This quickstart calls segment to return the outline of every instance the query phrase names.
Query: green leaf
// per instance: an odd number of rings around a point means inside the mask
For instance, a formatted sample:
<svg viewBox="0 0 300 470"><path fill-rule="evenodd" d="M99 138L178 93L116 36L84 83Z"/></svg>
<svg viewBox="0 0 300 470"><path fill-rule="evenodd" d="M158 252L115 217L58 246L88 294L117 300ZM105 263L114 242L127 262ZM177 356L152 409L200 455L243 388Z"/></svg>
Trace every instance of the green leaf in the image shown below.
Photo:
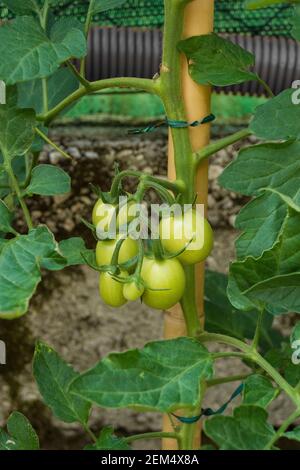
<svg viewBox="0 0 300 470"><path fill-rule="evenodd" d="M2 232L15 233L15 232L11 225L14 215L12 212L11 213L5 203L1 200L0 201L0 232Z"/></svg>
<svg viewBox="0 0 300 470"><path fill-rule="evenodd" d="M94 250L87 250L83 239L79 237L75 237L65 240L64 240L59 243L59 247L60 251L67 261L67 265L70 266L77 265L86 264L84 259L81 254L88 255L90 253L94 253Z"/></svg>
<svg viewBox="0 0 300 470"><path fill-rule="evenodd" d="M212 34L192 37L182 41L178 45L179 50L185 54L189 62L189 72L194 81L200 84L206 85L225 86L242 83L251 80L256 80L257 76L249 70L254 64L255 60L253 55L239 46L213 33Z"/></svg>
<svg viewBox="0 0 300 470"><path fill-rule="evenodd" d="M300 41L300 7L296 7L295 9L295 13L294 15L292 25L293 23L292 35L296 40ZM299 4L299 1L298 2Z"/></svg>
<svg viewBox="0 0 300 470"><path fill-rule="evenodd" d="M0 68L0 77L5 81L7 85L46 77L52 74L56 71L60 64L72 58L82 58L86 53L86 39L84 35L81 23L73 18L63 18L57 21L51 29L48 37L35 18L26 16L19 17L7 24L3 25L0 29L0 53L1 57Z"/></svg>
<svg viewBox="0 0 300 470"><path fill-rule="evenodd" d="M256 109L253 120L250 124L250 129L255 135L261 139L272 140L287 140L293 138L295 139L300 137L300 130L299 126L300 114L300 105L295 104L293 100L294 89L286 89L277 96L267 101Z"/></svg>
<svg viewBox="0 0 300 470"><path fill-rule="evenodd" d="M222 416L216 416L204 422L204 429L207 436L217 443L221 450L262 450L266 447L273 437L275 433L273 428L267 422L268 414L263 408L251 405L243 405L235 409L232 417Z"/></svg>
<svg viewBox="0 0 300 470"><path fill-rule="evenodd" d="M22 15L26 15L34 13L37 14L39 11L39 6L37 0L3 0L2 3L4 3L14 14L22 16Z"/></svg>
<svg viewBox="0 0 300 470"><path fill-rule="evenodd" d="M300 218L300 214L290 209L288 217L286 221L278 242L271 250L264 252L260 258L249 257L244 260L233 263L230 269L230 274L234 279L240 291L251 300L255 302L260 309L264 304L268 310L272 306L283 313L291 311L300 312L300 272L299 268L300 264L300 234L299 230ZM229 292L230 301L235 305L234 295Z"/></svg>
<svg viewBox="0 0 300 470"><path fill-rule="evenodd" d="M226 292L228 280L227 276L221 273L206 271L205 282L205 329L209 332L228 335L240 339L253 339L258 319L258 311L254 310L247 312L242 312L233 308L227 296ZM261 345L265 350L280 345L282 338L279 332L272 330L273 316L269 314L265 314L261 328L261 332L260 341Z"/></svg>
<svg viewBox="0 0 300 470"><path fill-rule="evenodd" d="M265 408L277 397L277 393L269 379L260 375L252 375L245 380L244 387L243 404L248 405L254 405L259 406Z"/></svg>
<svg viewBox="0 0 300 470"><path fill-rule="evenodd" d="M150 343L140 350L136 349L121 353L111 354L102 360L94 367L73 381L70 387L71 392L102 407L113 408L123 408L133 406L141 406L146 409L170 412L179 409L195 407L200 401L200 385L202 380L207 379L212 376L212 362L209 352L198 342L189 338L179 338L171 340Z"/></svg>
<svg viewBox="0 0 300 470"><path fill-rule="evenodd" d="M0 430L0 450L39 450L39 440L37 434L28 420L25 416L18 412L13 412L8 419L7 426L8 434L2 430Z"/></svg>
<svg viewBox="0 0 300 470"><path fill-rule="evenodd" d="M65 171L59 168L52 165L42 164L34 168L32 172L31 180L29 185L26 189L26 194L37 194L46 196L53 195L57 195L67 193L71 191L71 180L69 176Z"/></svg>
<svg viewBox="0 0 300 470"><path fill-rule="evenodd" d="M47 79L48 97L49 95L48 103L49 109L51 109L61 102L65 98L78 88L78 81L72 72L67 68L60 68L51 76ZM34 108L37 114L43 113L43 98L42 81L38 79L35 80L18 84L18 97L19 95L18 104L20 108Z"/></svg>
<svg viewBox="0 0 300 470"><path fill-rule="evenodd" d="M111 9L117 8L123 5L127 0L95 0L93 7L92 13L93 15L98 14Z"/></svg>
<svg viewBox="0 0 300 470"><path fill-rule="evenodd" d="M298 441L300 442L300 425L293 430L294 431L286 432L284 435L284 437L289 438L287 439Z"/></svg>
<svg viewBox="0 0 300 470"><path fill-rule="evenodd" d="M114 435L114 429L111 427L106 427L102 429L102 430L95 444L89 445L85 447L85 450L116 450L114 451L121 450L130 450L130 446L127 443L125 439L118 437Z"/></svg>
<svg viewBox="0 0 300 470"><path fill-rule="evenodd" d="M0 253L0 318L5 319L11 319L19 317L26 313L30 299L34 293L37 286L41 279L40 267L44 258L46 259L52 255L58 248L52 233L44 226L40 226L35 229L31 230L28 235L20 235L8 241L3 247Z"/></svg>
<svg viewBox="0 0 300 470"><path fill-rule="evenodd" d="M292 360L295 352L288 343L283 343L281 348L272 349L265 354L265 359L275 368L282 374L289 383L293 387L297 386L300 381L300 369L299 364L293 364Z"/></svg>
<svg viewBox="0 0 300 470"><path fill-rule="evenodd" d="M257 257L261 256L263 252L272 248L277 241L287 214L287 207L285 203L277 194L265 192L245 205L241 210L236 219L235 226L237 229L243 232L236 241L237 258L241 259L250 256Z"/></svg>
<svg viewBox="0 0 300 470"><path fill-rule="evenodd" d="M91 406L85 401L69 393L68 389L70 384L79 374L69 365L50 347L39 341L36 345L33 364L33 373L44 401L51 409L54 415L59 419L68 423L76 422L87 423Z"/></svg>
<svg viewBox="0 0 300 470"><path fill-rule="evenodd" d="M300 211L300 194L298 190L300 179L300 141L293 141L295 142L271 143L262 144L247 148L239 152L238 158L226 168L219 179L220 184L227 189L250 196L257 196L263 189L277 194L287 204L294 209ZM273 170L270 175L270 168Z"/></svg>
<svg viewBox="0 0 300 470"><path fill-rule="evenodd" d="M25 109L17 109L17 91L15 87L7 87L6 104L0 106L0 151L5 155L12 158L18 155L22 155L28 151L34 139L34 131L36 122L35 119L35 114L33 110Z"/></svg>

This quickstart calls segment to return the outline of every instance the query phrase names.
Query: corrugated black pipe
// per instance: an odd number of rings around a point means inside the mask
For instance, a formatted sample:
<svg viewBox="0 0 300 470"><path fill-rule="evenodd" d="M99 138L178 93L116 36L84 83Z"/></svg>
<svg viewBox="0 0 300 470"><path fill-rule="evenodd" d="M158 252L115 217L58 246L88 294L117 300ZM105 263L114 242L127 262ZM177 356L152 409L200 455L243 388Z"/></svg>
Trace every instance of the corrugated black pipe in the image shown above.
<svg viewBox="0 0 300 470"><path fill-rule="evenodd" d="M158 29L124 28L109 28L93 27L89 39L89 55L87 59L87 77L91 80L121 76L133 76L147 78L151 78L158 72L161 60L162 42L162 32ZM256 57L256 64L255 69L270 86L275 94L291 86L292 82L300 78L300 43L288 38L280 37L256 36L232 34L225 36L249 51L254 53ZM222 91L254 95L264 95L263 87L256 82L248 82L241 85L222 88Z"/></svg>

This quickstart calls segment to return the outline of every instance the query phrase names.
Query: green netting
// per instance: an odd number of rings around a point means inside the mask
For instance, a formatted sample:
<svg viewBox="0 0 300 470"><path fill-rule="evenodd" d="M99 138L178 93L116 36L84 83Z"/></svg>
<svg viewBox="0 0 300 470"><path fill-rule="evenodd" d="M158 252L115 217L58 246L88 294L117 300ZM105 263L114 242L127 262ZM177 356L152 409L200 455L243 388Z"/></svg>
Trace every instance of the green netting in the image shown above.
<svg viewBox="0 0 300 470"><path fill-rule="evenodd" d="M293 12L293 7L283 4L281 4L260 10L252 11L246 11L244 8L244 0L216 0L215 29L217 32L240 33L249 33L255 35L265 35L286 36L290 34L290 19ZM106 26L149 27L161 27L163 23L163 0L128 0L124 6L101 14L95 17L95 22L100 25ZM86 10L86 0L77 0L73 1L63 0L56 8L56 13L60 15L76 15L80 20L84 21L84 13ZM2 5L0 0L0 18L5 18L8 14L8 10Z"/></svg>

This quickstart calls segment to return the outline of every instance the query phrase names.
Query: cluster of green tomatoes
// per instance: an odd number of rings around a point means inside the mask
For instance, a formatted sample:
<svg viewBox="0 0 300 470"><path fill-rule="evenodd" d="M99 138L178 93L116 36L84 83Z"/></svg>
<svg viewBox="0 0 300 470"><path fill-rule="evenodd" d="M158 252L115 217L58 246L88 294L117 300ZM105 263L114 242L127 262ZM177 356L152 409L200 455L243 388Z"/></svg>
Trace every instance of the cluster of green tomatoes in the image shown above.
<svg viewBox="0 0 300 470"><path fill-rule="evenodd" d="M171 213L159 219L159 236L154 240L148 240L136 239L127 234L118 233L119 228L132 222L135 202L131 202L121 207L116 204L108 204L100 197L94 207L92 217L94 227L103 224L105 229L109 228L111 218L115 217L116 234L114 238L102 239L97 242L96 251L96 263L100 272L99 289L100 295L105 304L114 307L121 307L128 301L134 301L141 299L143 303L152 308L162 310L167 310L179 302L184 294L186 283L186 277L184 267L204 261L211 252L213 245L213 233L210 225L204 217L200 218L202 235L198 241L196 231L200 226L196 224L197 212L193 207L187 213L178 215ZM168 233L168 237L163 237L164 233Z"/></svg>

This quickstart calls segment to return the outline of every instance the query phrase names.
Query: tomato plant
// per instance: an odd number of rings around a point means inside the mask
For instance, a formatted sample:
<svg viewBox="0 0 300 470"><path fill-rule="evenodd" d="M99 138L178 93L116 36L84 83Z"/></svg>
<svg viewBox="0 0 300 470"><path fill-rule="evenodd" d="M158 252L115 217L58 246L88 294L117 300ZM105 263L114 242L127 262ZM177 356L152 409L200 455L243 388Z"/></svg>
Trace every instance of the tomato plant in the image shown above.
<svg viewBox="0 0 300 470"><path fill-rule="evenodd" d="M73 18L56 17L53 8L58 1L2 0L15 18L0 25L0 79L6 84L6 103L0 105L0 319L9 320L24 316L44 270L54 271L80 264L89 266L100 273L99 289L101 299L110 306L119 307L130 301L139 301L154 309L167 310L179 303L185 320L186 335L182 337L150 342L142 348L108 355L86 371L78 373L42 340L37 344L33 360L33 373L42 398L56 418L66 423L79 423L90 442L86 449L127 450L132 442L141 439L163 438L172 439L180 450L198 450L198 421L204 417L204 431L219 449L267 450L276 448L281 437L299 442L300 428L295 425L300 416L300 371L297 345L300 340L300 324L296 322L290 336L282 335L273 326L275 317L300 312L300 207L299 203L300 145L300 109L293 87L274 96L270 86L252 69L256 59L250 52L214 33L190 37L184 35L184 20L191 0L164 0L165 16L162 63L159 73L152 79L130 77L112 78L91 82L84 75L88 33L95 14L122 5L125 0L87 1L85 25ZM69 158L49 137L49 128L55 119L85 96L118 87L136 89L156 95L163 103L173 143L176 178L169 180L133 170L117 171L107 194L96 188L98 200L87 224L97 239L93 248L88 249L80 236L58 242L47 225L33 223L28 204L29 198L67 194L72 188L67 172L54 165L40 163L39 159L44 141ZM226 190L246 196L249 200L237 217L235 228L241 232L236 242L237 259L230 264L228 276L207 271L205 286L205 322L201 317L199 302L203 286L197 282L197 264L204 261L213 249L213 235L208 216L197 219L196 182L198 169L215 153L252 135L260 139L260 143L242 149L221 175L219 182ZM183 97L182 63L187 61L190 78L201 87L237 85L248 81L258 81L269 96L267 102L256 109L247 128L194 150L189 127L196 125L189 122ZM92 406L104 408L132 408L136 410L161 412L171 419L172 429L139 435L120 437L110 428L91 429L89 418ZM8 418L7 429L0 429L0 449L38 449L39 440L29 421L21 413L15 412ZM150 218L147 210L137 220L135 208L144 201L151 188L171 213L159 212L156 236L146 223ZM202 404L208 388L241 381L238 388L219 410L204 409ZM281 393L289 398L293 409L276 430L270 423L271 405ZM247 368L247 374L222 377L217 375L215 364L221 358L241 360ZM295 6L292 29L295 39L300 40L300 21L299 6ZM221 413L240 393L243 398L230 417ZM128 177L136 179L136 189L130 196L123 190L123 181ZM252 9L268 6L278 0L249 0L245 3ZM101 221L111 236L109 240L98 239L97 227ZM21 210L27 230L19 234L15 218ZM199 116L198 125L209 126L207 116ZM110 223L116 215L116 232L112 233ZM211 343L219 346L219 353L208 347ZM171 209L175 205L182 211L173 215ZM128 196L128 206L118 202ZM102 210L106 204L109 212L103 217ZM166 227L170 233L167 238L162 235ZM74 59L80 60L80 68L74 65ZM204 176L201 184L205 189L207 181Z"/></svg>

